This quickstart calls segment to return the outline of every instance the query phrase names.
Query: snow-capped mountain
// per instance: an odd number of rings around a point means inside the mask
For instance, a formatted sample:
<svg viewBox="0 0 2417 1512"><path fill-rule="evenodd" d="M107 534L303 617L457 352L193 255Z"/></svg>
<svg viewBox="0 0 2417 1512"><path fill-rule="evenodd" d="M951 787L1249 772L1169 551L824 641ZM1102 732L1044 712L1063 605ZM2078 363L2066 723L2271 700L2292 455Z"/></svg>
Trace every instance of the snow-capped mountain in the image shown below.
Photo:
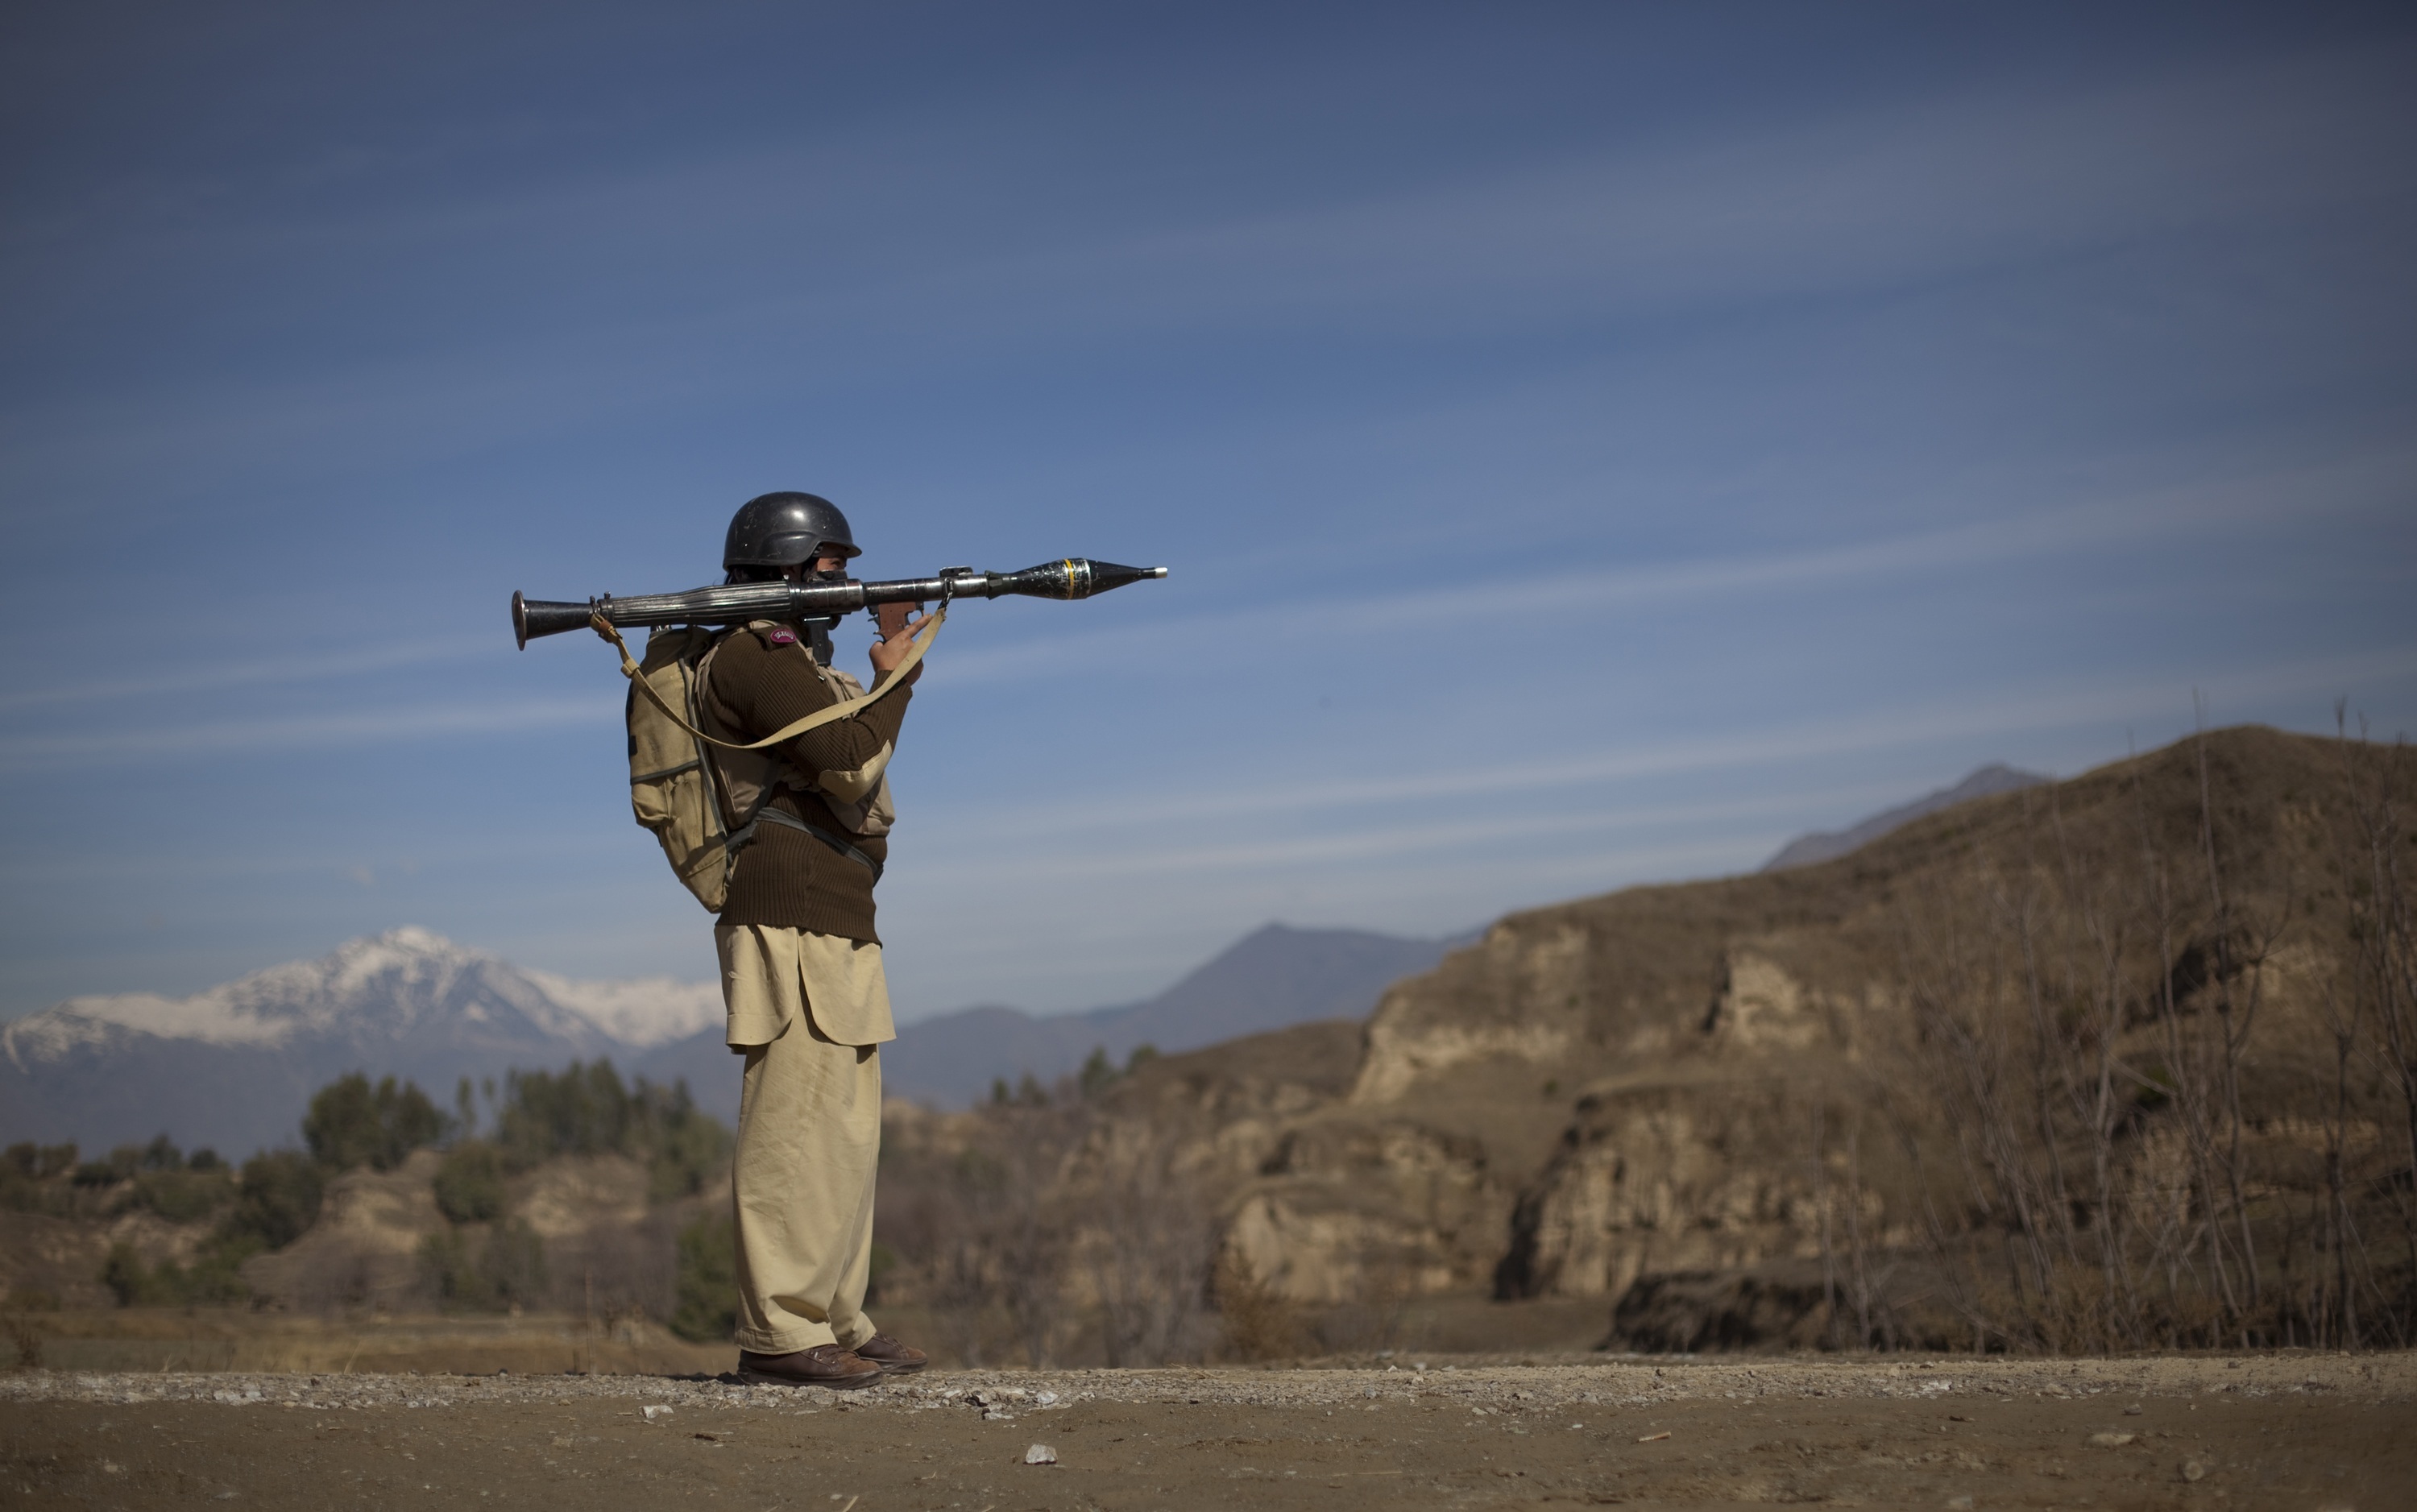
<svg viewBox="0 0 2417 1512"><path fill-rule="evenodd" d="M187 1148L208 1146L232 1158L294 1141L311 1093L348 1070L409 1078L449 1109L457 1082L609 1055L625 1076L688 1081L701 1107L728 1122L736 1118L740 1067L724 1044L719 985L669 980L579 981L521 968L412 927L348 943L322 959L277 966L185 999L143 994L78 997L0 1028L0 1142L76 1141L90 1155L164 1132ZM1094 1046L1120 1059L1144 1041L1169 1052L1313 1019L1364 1015L1391 980L1431 966L1453 942L1408 940L1351 930L1269 927L1247 936L1152 999L1083 1013L1038 1019L1010 1008L983 1007L908 1024L884 1054L885 1084L901 1095L952 1106L979 1097L994 1077L1051 1079L1072 1071Z"/></svg>
<svg viewBox="0 0 2417 1512"><path fill-rule="evenodd" d="M322 959L276 966L190 997L172 999L147 994L75 998L0 1028L0 1142L75 1140L89 1152L166 1132L187 1146L212 1146L232 1157L292 1140L312 1090L355 1068L410 1078L444 1103L459 1080L609 1054L626 1068L647 1048L692 1036L722 1018L718 988L662 979L588 983L529 971L413 927L347 943Z"/></svg>

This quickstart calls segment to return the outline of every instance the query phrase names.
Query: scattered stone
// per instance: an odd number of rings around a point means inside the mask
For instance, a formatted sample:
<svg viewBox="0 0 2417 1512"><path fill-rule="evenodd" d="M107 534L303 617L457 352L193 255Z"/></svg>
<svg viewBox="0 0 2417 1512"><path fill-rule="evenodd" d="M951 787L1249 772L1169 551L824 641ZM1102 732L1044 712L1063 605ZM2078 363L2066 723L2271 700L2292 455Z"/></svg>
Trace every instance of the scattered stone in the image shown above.
<svg viewBox="0 0 2417 1512"><path fill-rule="evenodd" d="M2128 1432L2102 1432L2091 1435L2089 1441L2093 1446L2109 1447L2119 1447L2131 1444L2136 1436Z"/></svg>
<svg viewBox="0 0 2417 1512"><path fill-rule="evenodd" d="M1057 1455L1053 1446L1044 1444L1035 1443L1028 1447L1025 1454L1024 1462L1028 1465L1055 1465L1057 1461Z"/></svg>
<svg viewBox="0 0 2417 1512"><path fill-rule="evenodd" d="M646 1420L652 1421L660 1417L670 1415L675 1410L669 1406L658 1405L647 1405L643 1408L643 1415Z"/></svg>
<svg viewBox="0 0 2417 1512"><path fill-rule="evenodd" d="M2181 1468L2181 1478L2187 1482L2196 1482L2201 1480L2207 1474L2207 1467L2197 1460L2186 1460Z"/></svg>
<svg viewBox="0 0 2417 1512"><path fill-rule="evenodd" d="M1641 1444L1652 1443L1669 1440L1672 1435L1668 1429L1660 1432L1637 1438L1635 1442Z"/></svg>

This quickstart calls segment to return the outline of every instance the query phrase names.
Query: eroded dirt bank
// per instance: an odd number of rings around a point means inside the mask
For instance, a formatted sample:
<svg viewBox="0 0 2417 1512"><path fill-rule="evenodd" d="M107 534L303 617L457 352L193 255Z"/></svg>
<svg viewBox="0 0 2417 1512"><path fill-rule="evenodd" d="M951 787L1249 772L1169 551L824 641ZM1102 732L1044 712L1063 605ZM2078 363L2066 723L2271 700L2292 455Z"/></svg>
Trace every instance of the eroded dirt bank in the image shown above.
<svg viewBox="0 0 2417 1512"><path fill-rule="evenodd" d="M1560 1502L1700 1507L1794 1500L1878 1506L2394 1507L2417 1482L2417 1356L2293 1354L2228 1358L2014 1362L1787 1361L1393 1364L1286 1370L949 1372L848 1397L669 1378L23 1373L0 1379L0 1504L148 1507L210 1501L262 1506L538 1504L602 1509L685 1504L950 1509L1494 1505ZM1024 1463L1034 1444L1054 1448L1054 1465Z"/></svg>

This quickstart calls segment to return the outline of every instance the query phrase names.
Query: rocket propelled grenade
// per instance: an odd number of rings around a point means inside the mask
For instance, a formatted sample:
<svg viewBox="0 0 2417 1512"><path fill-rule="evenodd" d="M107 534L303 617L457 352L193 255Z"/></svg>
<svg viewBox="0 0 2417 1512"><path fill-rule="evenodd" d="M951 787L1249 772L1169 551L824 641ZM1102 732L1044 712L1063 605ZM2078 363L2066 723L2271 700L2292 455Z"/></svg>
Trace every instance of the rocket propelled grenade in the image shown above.
<svg viewBox="0 0 2417 1512"><path fill-rule="evenodd" d="M958 598L1020 596L1072 600L1086 598L1137 581L1165 578L1166 567L1136 567L1086 559L1064 559L1005 574L951 567L930 578L873 582L776 582L713 585L682 593L616 598L607 595L583 602L525 600L518 591L512 595L511 612L516 642L524 648L529 640L588 627L593 614L621 627L675 625L728 625L761 619L784 620L831 618L886 604L947 603Z"/></svg>

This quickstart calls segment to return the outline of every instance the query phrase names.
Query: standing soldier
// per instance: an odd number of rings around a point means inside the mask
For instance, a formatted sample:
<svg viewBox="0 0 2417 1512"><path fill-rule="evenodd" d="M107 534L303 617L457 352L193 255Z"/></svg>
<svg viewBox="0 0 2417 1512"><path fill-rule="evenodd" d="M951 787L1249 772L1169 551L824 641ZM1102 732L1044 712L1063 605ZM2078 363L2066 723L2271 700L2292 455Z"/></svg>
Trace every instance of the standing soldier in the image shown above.
<svg viewBox="0 0 2417 1512"><path fill-rule="evenodd" d="M851 1388L923 1368L927 1355L878 1331L861 1309L869 1277L882 1097L878 1045L895 1038L872 895L886 857L889 810L886 774L920 666L895 689L857 715L825 723L773 749L780 760L753 814L728 815L734 829L752 817L752 838L737 852L716 930L731 1048L746 1056L734 1171L740 1375L751 1382ZM829 621L755 622L733 632L713 651L700 701L707 732L738 743L759 739L863 688L830 664ZM731 581L844 581L846 560L860 554L843 514L825 498L778 491L749 501L730 522L723 561ZM876 678L906 661L919 618L874 643L870 655Z"/></svg>

